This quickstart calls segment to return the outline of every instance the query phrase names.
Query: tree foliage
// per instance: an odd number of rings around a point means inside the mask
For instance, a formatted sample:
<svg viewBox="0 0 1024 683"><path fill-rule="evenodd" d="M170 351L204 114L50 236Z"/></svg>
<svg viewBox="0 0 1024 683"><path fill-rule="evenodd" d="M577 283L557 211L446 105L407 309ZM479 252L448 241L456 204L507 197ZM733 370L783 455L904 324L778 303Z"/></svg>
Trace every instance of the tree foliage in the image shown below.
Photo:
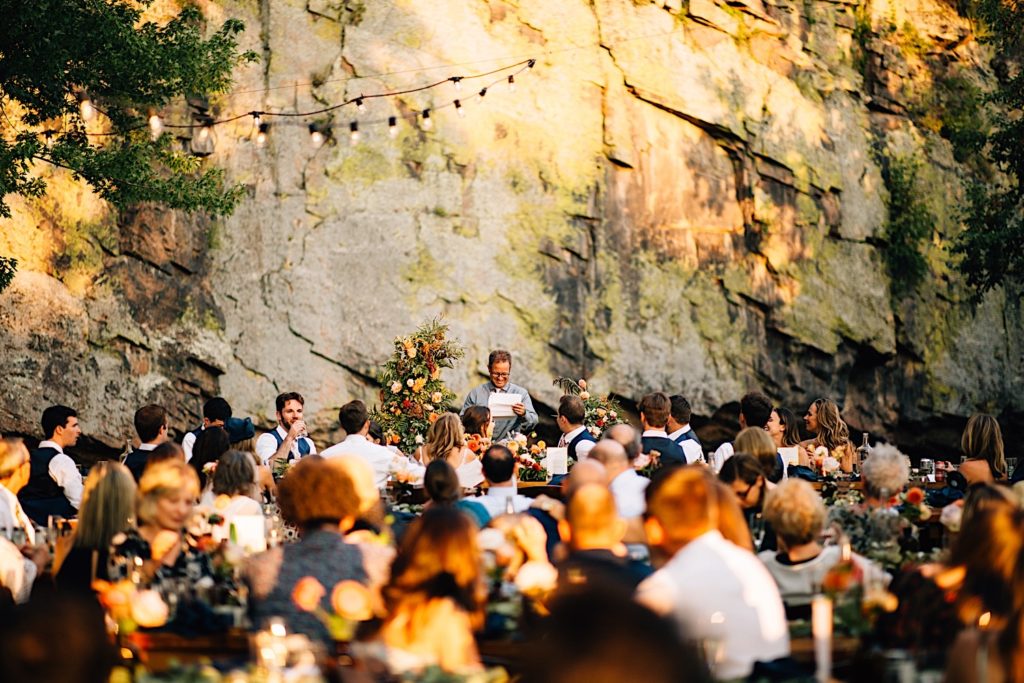
<svg viewBox="0 0 1024 683"><path fill-rule="evenodd" d="M923 246L934 230L935 219L923 201L917 186L920 163L913 157L896 156L886 161L882 168L883 178L889 193L889 219L886 226L886 237L888 244L884 252L886 259L894 296L901 297L910 293L928 272L928 264L922 252Z"/></svg>
<svg viewBox="0 0 1024 683"><path fill-rule="evenodd" d="M965 215L966 230L960 235L952 250L961 257L960 269L978 296L995 287L1008 283L1024 283L1024 118L1020 115L1024 107L1024 4L1016 0L977 0L972 9L984 32L983 38L993 45L997 57L995 64L999 85L991 97L993 103L992 130L987 139L986 155L1003 176L991 181L977 181L968 187Z"/></svg>
<svg viewBox="0 0 1024 683"><path fill-rule="evenodd" d="M75 178L89 183L102 197L120 208L146 200L189 211L203 210L216 215L229 215L241 197L241 189L227 185L222 169L204 166L202 160L187 153L169 132L152 141L145 126L149 110L161 108L180 96L207 95L228 90L235 65L256 59L253 53L240 53L236 37L245 28L239 20L229 20L207 37L201 10L190 5L164 24L145 20L144 13L154 0L0 0L0 161L0 217L10 217L7 195L41 196L46 182L32 171L38 161L69 169ZM87 129L80 110L80 99L86 95L102 114Z"/></svg>

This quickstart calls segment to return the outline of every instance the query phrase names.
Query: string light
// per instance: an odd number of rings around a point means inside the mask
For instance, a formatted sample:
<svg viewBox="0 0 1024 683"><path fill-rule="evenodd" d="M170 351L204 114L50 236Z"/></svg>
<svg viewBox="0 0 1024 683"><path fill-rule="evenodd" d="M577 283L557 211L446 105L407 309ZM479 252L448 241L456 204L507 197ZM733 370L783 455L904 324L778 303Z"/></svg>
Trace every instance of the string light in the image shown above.
<svg viewBox="0 0 1024 683"><path fill-rule="evenodd" d="M310 138L311 145L316 149L319 149L324 143L326 139L324 134L316 123L309 124Z"/></svg>
<svg viewBox="0 0 1024 683"><path fill-rule="evenodd" d="M507 80L508 86L509 91L514 93L516 89L516 85L514 75L509 75Z"/></svg>
<svg viewBox="0 0 1024 683"><path fill-rule="evenodd" d="M483 98L486 96L488 88L484 87L478 93L481 98Z"/></svg>
<svg viewBox="0 0 1024 683"><path fill-rule="evenodd" d="M356 98L355 102L358 113L365 113L365 107L362 95L361 97Z"/></svg>
<svg viewBox="0 0 1024 683"><path fill-rule="evenodd" d="M260 123L258 128L258 132L256 136L256 144L261 147L265 145L267 139L267 135L269 128L269 124L265 123Z"/></svg>
<svg viewBox="0 0 1024 683"><path fill-rule="evenodd" d="M349 126L350 130L350 144L354 146L358 143L360 136L358 125L358 121L352 121Z"/></svg>
<svg viewBox="0 0 1024 683"><path fill-rule="evenodd" d="M429 131L432 127L432 121L430 115L430 109L424 109L421 114L422 120L422 128Z"/></svg>
<svg viewBox="0 0 1024 683"><path fill-rule="evenodd" d="M260 129L262 124L262 120L260 112L255 111L250 113L253 119L253 126L258 129Z"/></svg>
<svg viewBox="0 0 1024 683"><path fill-rule="evenodd" d="M55 132L51 130L46 130L43 134L46 147L52 149Z"/></svg>
<svg viewBox="0 0 1024 683"><path fill-rule="evenodd" d="M389 134L391 138L396 138L398 133L397 122L397 116L389 116L388 119Z"/></svg>
<svg viewBox="0 0 1024 683"><path fill-rule="evenodd" d="M202 125L199 131L198 137L201 142L204 142L208 140L210 133L210 129L209 125Z"/></svg>
<svg viewBox="0 0 1024 683"><path fill-rule="evenodd" d="M459 76L454 76L450 78L450 79L454 85L455 91L461 91L461 82L463 77Z"/></svg>
<svg viewBox="0 0 1024 683"><path fill-rule="evenodd" d="M457 113L461 117L465 118L465 112L459 99L455 99L453 103Z"/></svg>
<svg viewBox="0 0 1024 683"><path fill-rule="evenodd" d="M80 103L80 113L83 120L88 122L93 120L96 115L96 110L88 96L83 96Z"/></svg>
<svg viewBox="0 0 1024 683"><path fill-rule="evenodd" d="M151 111L148 120L148 124L152 138L155 140L160 137L164 127L161 118L156 113Z"/></svg>

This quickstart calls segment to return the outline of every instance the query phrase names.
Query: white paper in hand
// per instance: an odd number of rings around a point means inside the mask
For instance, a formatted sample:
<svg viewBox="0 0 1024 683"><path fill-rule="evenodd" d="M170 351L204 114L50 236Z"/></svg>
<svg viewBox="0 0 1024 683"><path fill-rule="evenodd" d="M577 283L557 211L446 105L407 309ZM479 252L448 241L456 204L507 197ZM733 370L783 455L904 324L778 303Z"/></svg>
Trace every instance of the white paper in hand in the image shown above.
<svg viewBox="0 0 1024 683"><path fill-rule="evenodd" d="M491 413L492 419L512 418L516 416L511 407L523 401L517 394L492 392L489 396L488 407Z"/></svg>
<svg viewBox="0 0 1024 683"><path fill-rule="evenodd" d="M546 450L545 465L551 475L564 475L568 473L568 449L565 447L548 447Z"/></svg>

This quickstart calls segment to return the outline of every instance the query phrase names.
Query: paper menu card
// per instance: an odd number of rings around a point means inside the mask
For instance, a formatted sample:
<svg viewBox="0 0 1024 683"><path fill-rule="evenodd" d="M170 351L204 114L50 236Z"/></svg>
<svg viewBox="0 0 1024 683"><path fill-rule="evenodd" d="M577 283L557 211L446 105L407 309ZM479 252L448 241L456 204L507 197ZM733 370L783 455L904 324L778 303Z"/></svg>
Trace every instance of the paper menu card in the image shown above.
<svg viewBox="0 0 1024 683"><path fill-rule="evenodd" d="M492 392L489 396L488 405L492 419L511 418L516 416L511 407L522 402L522 398L518 394Z"/></svg>
<svg viewBox="0 0 1024 683"><path fill-rule="evenodd" d="M792 447L783 447L778 449L778 452L786 466L799 464L799 446L794 446Z"/></svg>
<svg viewBox="0 0 1024 683"><path fill-rule="evenodd" d="M568 451L567 447L549 447L546 449L545 466L551 475L564 475L568 473Z"/></svg>

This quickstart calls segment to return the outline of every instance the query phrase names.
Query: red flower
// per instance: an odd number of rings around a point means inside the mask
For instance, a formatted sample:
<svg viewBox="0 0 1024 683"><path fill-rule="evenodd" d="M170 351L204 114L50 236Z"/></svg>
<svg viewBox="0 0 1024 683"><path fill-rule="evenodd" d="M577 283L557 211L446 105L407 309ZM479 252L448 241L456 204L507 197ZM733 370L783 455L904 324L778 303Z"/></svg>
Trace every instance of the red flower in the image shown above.
<svg viewBox="0 0 1024 683"><path fill-rule="evenodd" d="M412 406L412 402L408 399L404 399L401 404L403 408L408 409Z"/></svg>
<svg viewBox="0 0 1024 683"><path fill-rule="evenodd" d="M907 491L905 499L908 504L915 505L921 504L924 500L925 496L923 490L918 487L912 487Z"/></svg>

